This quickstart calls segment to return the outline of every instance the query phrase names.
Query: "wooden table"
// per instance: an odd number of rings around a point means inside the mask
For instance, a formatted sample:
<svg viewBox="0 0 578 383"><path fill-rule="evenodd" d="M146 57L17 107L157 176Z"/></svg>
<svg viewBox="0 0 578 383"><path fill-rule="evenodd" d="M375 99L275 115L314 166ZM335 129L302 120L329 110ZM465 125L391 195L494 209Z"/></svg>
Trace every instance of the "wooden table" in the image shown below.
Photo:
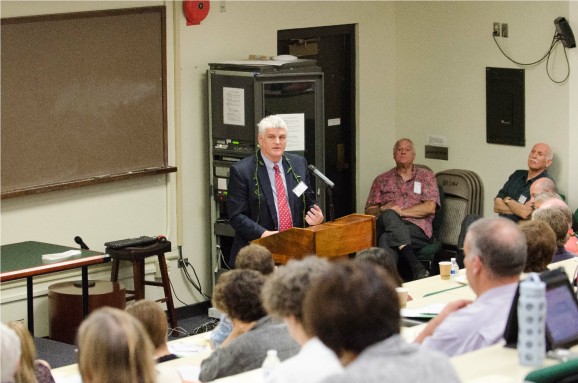
<svg viewBox="0 0 578 383"><path fill-rule="evenodd" d="M81 250L81 254L61 261L53 262L47 262L42 259L42 255L47 254L59 253L70 250L79 250L75 248L34 241L26 241L26 242L4 245L0 247L0 282L3 282L26 278L27 282L27 305L28 327L33 336L34 332L33 293L33 277L46 274L78 268L81 268L82 280L83 315L87 315L88 311L88 266L108 262L110 259L108 255L99 252L87 250Z"/></svg>

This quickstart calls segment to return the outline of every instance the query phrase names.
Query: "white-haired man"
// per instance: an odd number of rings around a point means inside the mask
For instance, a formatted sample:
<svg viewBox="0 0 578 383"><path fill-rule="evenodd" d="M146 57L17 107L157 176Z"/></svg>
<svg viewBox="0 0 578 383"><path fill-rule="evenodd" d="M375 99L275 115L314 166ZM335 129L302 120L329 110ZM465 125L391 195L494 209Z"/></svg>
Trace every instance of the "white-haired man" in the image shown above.
<svg viewBox="0 0 578 383"><path fill-rule="evenodd" d="M517 170L512 174L494 199L494 211L503 217L508 218L516 222L523 220L529 219L533 211L530 192L531 185L537 180L544 177L550 178L547 172L548 167L552 164L553 154L550 146L544 143L537 143L533 147L528 157L528 170Z"/></svg>
<svg viewBox="0 0 578 383"><path fill-rule="evenodd" d="M287 136L287 125L279 116L271 115L262 119L258 125L258 141L260 149L253 155L242 160L231 166L228 188L227 207L230 224L235 231L230 257L230 266L234 266L238 251L251 241L263 237L294 227L302 227L306 224L311 226L321 224L324 218L321 210L315 203L315 192L310 186L309 176L306 158L285 152Z"/></svg>

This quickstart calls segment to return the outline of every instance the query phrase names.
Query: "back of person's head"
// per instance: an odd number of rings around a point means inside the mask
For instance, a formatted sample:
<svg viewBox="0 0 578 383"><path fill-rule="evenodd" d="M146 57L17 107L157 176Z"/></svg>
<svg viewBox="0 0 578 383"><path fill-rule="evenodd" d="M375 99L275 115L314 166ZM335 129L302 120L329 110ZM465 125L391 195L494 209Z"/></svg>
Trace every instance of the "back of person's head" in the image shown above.
<svg viewBox="0 0 578 383"><path fill-rule="evenodd" d="M19 321L8 322L8 327L14 331L20 340L21 351L19 368L15 375L15 381L18 383L36 383L36 378L34 368L34 362L36 358L36 350L33 339L30 333L23 323Z"/></svg>
<svg viewBox="0 0 578 383"><path fill-rule="evenodd" d="M266 247L255 244L250 244L240 249L236 259L235 267L238 269L248 269L257 271L265 275L271 274L275 269L275 264L271 252Z"/></svg>
<svg viewBox="0 0 578 383"><path fill-rule="evenodd" d="M247 323L262 319L266 314L261 301L261 291L266 278L260 273L254 270L242 269L235 269L221 274L213 292L213 306L225 313L232 319L240 320Z"/></svg>
<svg viewBox="0 0 578 383"><path fill-rule="evenodd" d="M92 383L153 383L156 379L155 363L153 357L153 345L143 327L137 319L125 312L116 308L104 307L93 312L82 322L79 328L77 337L78 349L78 365L83 382Z"/></svg>
<svg viewBox="0 0 578 383"><path fill-rule="evenodd" d="M551 179L547 177L542 177L533 182L532 187L533 185L536 192L536 195L547 192L554 193L557 191L555 182Z"/></svg>
<svg viewBox="0 0 578 383"><path fill-rule="evenodd" d="M379 267L368 262L359 262L345 261L333 263L329 269L314 280L305 296L303 311L304 327L309 334L316 336L339 356L344 352L360 353L366 348L395 334L400 332L400 314L398 297L395 289L395 285L389 274Z"/></svg>
<svg viewBox="0 0 578 383"><path fill-rule="evenodd" d="M147 332L156 350L157 349L166 344L168 331L167 316L158 303L148 300L139 300L126 308L126 312L138 319L144 327L145 331Z"/></svg>
<svg viewBox="0 0 578 383"><path fill-rule="evenodd" d="M543 207L534 211L532 215L532 220L540 220L546 222L553 230L556 235L557 246L563 246L566 242L568 238L568 231L571 225L572 220L571 212L567 206L551 206L547 208Z"/></svg>
<svg viewBox="0 0 578 383"><path fill-rule="evenodd" d="M547 270L547 266L552 260L553 255L556 251L556 235L549 225L545 222L538 220L532 220L530 221L522 221L519 226L526 238L527 244L527 258L524 272L541 272Z"/></svg>
<svg viewBox="0 0 578 383"><path fill-rule="evenodd" d="M508 219L499 217L495 218L482 218L472 223L469 227L466 236L466 242L469 243L469 250L467 256L471 257L475 256L479 257L489 273L496 278L508 278L520 274L523 270L525 266L527 255L527 245L525 237L517 225L512 221Z"/></svg>
<svg viewBox="0 0 578 383"><path fill-rule="evenodd" d="M572 212L571 210L564 200L560 197L561 198L554 198L548 199L542 203L539 209L544 209L557 208L563 213L570 228L572 224L573 218Z"/></svg>
<svg viewBox="0 0 578 383"><path fill-rule="evenodd" d="M404 283L398 272L396 263L395 262L395 257L389 254L385 249L378 247L370 247L370 248L362 250L356 253L354 261L359 262L370 262L375 264L381 267L387 271L392 277L397 286L399 287Z"/></svg>
<svg viewBox="0 0 578 383"><path fill-rule="evenodd" d="M551 191L547 191L539 194L534 198L534 205L535 209L539 209L540 208L547 202L551 200L557 200L563 202L562 198L558 193Z"/></svg>
<svg viewBox="0 0 578 383"><path fill-rule="evenodd" d="M1 362L0 366L1 378L1 383L10 383L15 381L15 376L19 363L21 355L21 345L19 337L14 331L4 324L0 322L0 354Z"/></svg>
<svg viewBox="0 0 578 383"><path fill-rule="evenodd" d="M293 315L299 323L303 323L303 312L302 307L305 294L313 280L330 268L329 262L325 259L313 256L299 260L292 260L282 267L265 282L262 293L262 298L265 309L271 315L281 318L287 318Z"/></svg>
<svg viewBox="0 0 578 383"><path fill-rule="evenodd" d="M263 135L265 134L266 129L275 128L279 128L287 130L287 126L285 121L280 117L276 115L270 115L263 118L258 124L258 134Z"/></svg>

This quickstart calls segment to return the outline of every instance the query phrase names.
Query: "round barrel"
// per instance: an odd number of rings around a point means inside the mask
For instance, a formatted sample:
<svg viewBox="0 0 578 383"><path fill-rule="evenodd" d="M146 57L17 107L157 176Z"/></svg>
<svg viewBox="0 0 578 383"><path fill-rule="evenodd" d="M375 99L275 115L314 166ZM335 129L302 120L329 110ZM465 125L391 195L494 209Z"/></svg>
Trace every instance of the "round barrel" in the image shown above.
<svg viewBox="0 0 578 383"><path fill-rule="evenodd" d="M50 339L70 344L75 344L76 332L83 318L82 305L82 289L78 282L61 282L49 286L48 291L49 307L48 311L49 315L49 335ZM90 281L94 282L94 286L90 287L88 291L89 297L89 312L104 306L109 306L124 309L126 304L125 297L125 287L121 284L117 282L103 281Z"/></svg>

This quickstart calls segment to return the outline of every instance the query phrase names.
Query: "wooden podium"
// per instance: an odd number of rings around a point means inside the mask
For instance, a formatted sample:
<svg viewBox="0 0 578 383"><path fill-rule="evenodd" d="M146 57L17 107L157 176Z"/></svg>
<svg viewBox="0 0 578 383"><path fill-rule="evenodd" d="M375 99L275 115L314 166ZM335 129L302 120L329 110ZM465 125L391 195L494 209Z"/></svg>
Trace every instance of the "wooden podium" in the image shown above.
<svg viewBox="0 0 578 383"><path fill-rule="evenodd" d="M251 242L264 246L270 250L276 264L285 264L291 259L300 259L309 255L315 255L328 258L339 258L358 251L374 246L376 242L375 233L375 217L370 215L352 214L323 224L305 228L293 228L271 236L257 239Z"/></svg>

